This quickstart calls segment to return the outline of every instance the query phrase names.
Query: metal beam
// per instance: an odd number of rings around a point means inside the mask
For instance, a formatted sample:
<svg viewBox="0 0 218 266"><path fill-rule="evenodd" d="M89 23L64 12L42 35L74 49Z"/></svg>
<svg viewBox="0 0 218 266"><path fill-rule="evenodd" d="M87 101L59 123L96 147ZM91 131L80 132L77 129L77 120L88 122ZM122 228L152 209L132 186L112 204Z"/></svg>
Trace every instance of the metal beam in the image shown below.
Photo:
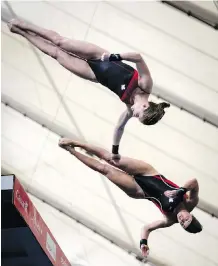
<svg viewBox="0 0 218 266"><path fill-rule="evenodd" d="M159 98L160 98L172 104L182 110L198 118L204 122L210 124L215 127L218 128L218 116L206 110L205 108L197 106L197 105L192 102L185 100L174 94L168 92L162 88L160 87L154 86L154 88L152 94Z"/></svg>
<svg viewBox="0 0 218 266"><path fill-rule="evenodd" d="M197 2L185 1L161 1L162 3L170 6L186 14L191 17L192 17L209 26L215 29L216 30L218 30L218 17L217 1L213 1L214 2L214 7L215 11L217 8L217 14L198 6ZM208 2L212 2L212 1L208 1Z"/></svg>

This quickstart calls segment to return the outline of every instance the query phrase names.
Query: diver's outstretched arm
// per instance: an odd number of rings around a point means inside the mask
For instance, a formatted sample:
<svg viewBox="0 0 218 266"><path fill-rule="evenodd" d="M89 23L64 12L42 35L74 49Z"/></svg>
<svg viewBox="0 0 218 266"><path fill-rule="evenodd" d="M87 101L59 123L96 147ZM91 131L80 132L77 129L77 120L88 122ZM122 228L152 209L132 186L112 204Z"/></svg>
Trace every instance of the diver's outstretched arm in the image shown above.
<svg viewBox="0 0 218 266"><path fill-rule="evenodd" d="M162 228L164 228L172 226L175 222L166 218L162 220L158 220L153 222L152 223L142 227L141 233L141 237L140 246L142 253L143 256L147 256L149 252L149 249L147 241L149 236L152 231Z"/></svg>
<svg viewBox="0 0 218 266"><path fill-rule="evenodd" d="M114 130L113 140L112 153L112 157L113 159L117 159L120 158L119 153L119 145L124 132L124 129L127 123L132 116L132 110L129 108L127 108L121 115L118 120L117 124Z"/></svg>

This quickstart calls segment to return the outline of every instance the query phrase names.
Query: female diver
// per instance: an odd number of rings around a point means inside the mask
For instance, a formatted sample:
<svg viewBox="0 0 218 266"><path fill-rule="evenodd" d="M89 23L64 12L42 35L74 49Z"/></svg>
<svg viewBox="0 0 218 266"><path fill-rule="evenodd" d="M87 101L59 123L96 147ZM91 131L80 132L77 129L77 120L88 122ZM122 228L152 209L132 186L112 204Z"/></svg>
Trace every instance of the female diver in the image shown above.
<svg viewBox="0 0 218 266"><path fill-rule="evenodd" d="M100 83L118 95L121 101L126 104L126 111L119 117L117 125L114 131L112 151L112 158L119 158L119 146L124 130L126 124L131 117L137 117L142 124L147 125L154 125L162 118L165 113L164 109L171 105L164 102L157 104L148 100L149 96L152 91L153 81L148 67L140 54L132 52L131 53L111 54L104 49L93 44L84 41L69 39L61 36L57 33L17 19L12 19L8 24L9 28L12 32L20 35L25 38L41 51L55 59L65 68L76 75L82 78L93 82ZM128 64L122 62L122 60L132 62L136 64L136 70Z"/></svg>
<svg viewBox="0 0 218 266"><path fill-rule="evenodd" d="M100 173L108 178L113 183L126 193L130 197L137 199L146 199L151 201L159 208L163 215L163 219L158 220L146 225L142 227L140 245L143 256L147 256L149 251L148 242L148 238L151 232L157 229L172 226L173 224L180 223L181 227L190 233L198 233L202 231L202 227L198 220L190 212L197 206L199 199L199 188L198 181L194 179L188 181L181 187L178 186L158 172L153 166L143 161L121 156L120 160L111 160L111 155L108 151L90 144L64 138L59 141L59 146L69 152L79 160L90 168ZM109 164L104 164L95 159L76 151L76 147L81 148L89 153L94 155L108 163Z"/></svg>

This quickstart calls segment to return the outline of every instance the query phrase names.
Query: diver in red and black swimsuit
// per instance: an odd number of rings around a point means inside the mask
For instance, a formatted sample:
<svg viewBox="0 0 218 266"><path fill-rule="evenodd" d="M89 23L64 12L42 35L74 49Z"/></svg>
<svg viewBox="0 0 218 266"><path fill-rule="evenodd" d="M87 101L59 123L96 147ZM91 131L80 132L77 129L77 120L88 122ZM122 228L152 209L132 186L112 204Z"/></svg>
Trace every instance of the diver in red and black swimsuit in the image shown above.
<svg viewBox="0 0 218 266"><path fill-rule="evenodd" d="M121 56L117 54L118 55L111 54L109 58L105 60L105 55L104 53L100 60L87 60L87 62L95 74L97 80L104 86L108 88L113 92L126 104L131 104L131 96L138 86L138 71L137 71L129 65L122 62Z"/></svg>
<svg viewBox="0 0 218 266"><path fill-rule="evenodd" d="M189 233L197 233L202 231L202 227L198 220L190 213L198 205L198 197L199 187L196 179L192 179L185 183L183 187L180 187L167 179L156 170L149 164L143 161L125 157L121 157L120 160L111 160L111 154L107 151L101 148L85 143L68 139L61 139L59 142L59 146L68 151L87 166L94 170L104 175L112 182L125 192L130 197L138 199L147 199L153 202L160 210L165 217L161 220L155 221L148 225L144 226L141 235L140 247L144 256L148 256L148 237L151 232L157 229L168 227L179 222L182 227ZM93 158L87 156L75 150L76 147L81 148L112 165L104 164Z"/></svg>
<svg viewBox="0 0 218 266"><path fill-rule="evenodd" d="M152 90L153 82L150 72L145 62L140 54L136 53L111 54L104 49L88 42L64 38L57 33L14 18L8 24L9 28L12 32L20 35L25 38L41 51L57 60L65 68L81 78L100 83L115 93L126 105L127 109L120 117L116 126L113 139L112 156L114 159L119 157L118 151L121 138L123 134L126 123L132 117L137 117L141 123L148 125L152 125L157 123L162 118L165 113L164 109L171 105L165 102L157 104L147 100ZM136 64L137 71L129 65L121 62L123 60L129 61Z"/></svg>

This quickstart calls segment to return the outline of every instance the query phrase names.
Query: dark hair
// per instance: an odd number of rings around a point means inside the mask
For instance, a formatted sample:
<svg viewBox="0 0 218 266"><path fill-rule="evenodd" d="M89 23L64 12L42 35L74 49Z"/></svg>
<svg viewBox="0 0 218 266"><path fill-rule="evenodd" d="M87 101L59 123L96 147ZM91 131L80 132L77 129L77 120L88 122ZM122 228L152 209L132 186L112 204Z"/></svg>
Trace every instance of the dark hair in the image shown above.
<svg viewBox="0 0 218 266"><path fill-rule="evenodd" d="M185 228L186 231L190 233L198 233L202 231L202 226L198 220L193 216L192 215L192 220L190 224L187 228Z"/></svg>
<svg viewBox="0 0 218 266"><path fill-rule="evenodd" d="M148 125L153 125L157 123L164 115L165 113L164 109L170 107L170 104L165 102L164 102L157 104L153 102L149 102L149 106L145 111L144 117L141 121L143 124Z"/></svg>

